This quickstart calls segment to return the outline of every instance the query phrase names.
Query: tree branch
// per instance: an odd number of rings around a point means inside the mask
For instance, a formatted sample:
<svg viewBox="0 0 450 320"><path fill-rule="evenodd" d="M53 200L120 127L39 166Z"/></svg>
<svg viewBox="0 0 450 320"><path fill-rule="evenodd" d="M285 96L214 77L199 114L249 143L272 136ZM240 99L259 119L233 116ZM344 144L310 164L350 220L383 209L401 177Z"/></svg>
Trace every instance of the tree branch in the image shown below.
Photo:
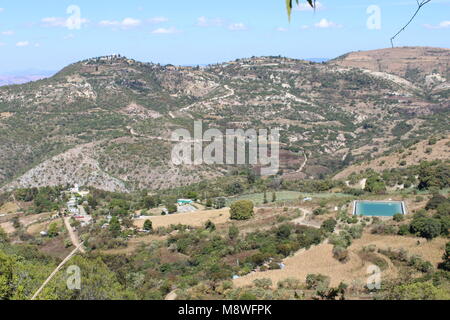
<svg viewBox="0 0 450 320"><path fill-rule="evenodd" d="M391 38L391 44L393 49L394 47L394 39L402 32L406 29L415 18L418 14L419 12L422 8L424 6L430 2L432 1L430 0L416 0L417 2L418 7L416 11L407 24L402 28Z"/></svg>

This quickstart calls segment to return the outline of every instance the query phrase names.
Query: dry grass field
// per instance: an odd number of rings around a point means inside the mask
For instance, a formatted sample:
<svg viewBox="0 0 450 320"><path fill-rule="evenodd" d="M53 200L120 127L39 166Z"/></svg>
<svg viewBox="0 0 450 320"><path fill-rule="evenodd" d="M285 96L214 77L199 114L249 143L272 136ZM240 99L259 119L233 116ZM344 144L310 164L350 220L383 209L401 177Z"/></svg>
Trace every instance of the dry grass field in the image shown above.
<svg viewBox="0 0 450 320"><path fill-rule="evenodd" d="M264 272L255 272L238 279L234 280L234 284L239 287L251 285L255 279L270 278L275 287L278 281L288 278L294 278L305 281L307 275L312 273L316 274L319 273L330 277L331 285L336 286L342 281L348 284L365 284L367 277L367 267L371 265L371 262L362 260L358 254L364 246L375 245L379 248L384 249L390 248L395 249L405 248L410 255L415 254L419 255L424 259L431 262L435 265L441 261L447 239L439 238L429 242L424 239L411 237L391 236L365 234L362 238L355 241L349 249L350 260L346 263L341 263L332 257L332 245L326 243L313 247L309 250L302 250L284 260L285 268L281 270L272 270ZM382 256L388 263L388 268L384 270L382 276L388 278L397 275L397 271L393 264L388 258ZM420 241L419 245L416 243Z"/></svg>
<svg viewBox="0 0 450 320"><path fill-rule="evenodd" d="M217 210L212 210L198 211L189 213L185 213L162 216L157 216L149 217L145 219L140 219L134 220L134 225L139 228L143 228L144 223L147 219L152 221L154 230L160 227L168 227L171 225L175 225L179 224L186 225L194 227L199 227L203 226L209 220L216 224L222 224L230 221L230 213L228 208Z"/></svg>

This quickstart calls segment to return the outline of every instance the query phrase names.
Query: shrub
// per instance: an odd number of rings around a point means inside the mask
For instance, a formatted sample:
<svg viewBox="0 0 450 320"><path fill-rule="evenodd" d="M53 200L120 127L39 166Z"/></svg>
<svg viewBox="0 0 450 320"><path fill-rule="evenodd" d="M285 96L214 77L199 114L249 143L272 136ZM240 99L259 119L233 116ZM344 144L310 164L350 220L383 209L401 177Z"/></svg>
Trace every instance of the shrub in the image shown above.
<svg viewBox="0 0 450 320"><path fill-rule="evenodd" d="M281 280L277 283L277 287L280 289L285 289L296 290L301 289L302 285L300 280L293 278L286 278L288 279Z"/></svg>
<svg viewBox="0 0 450 320"><path fill-rule="evenodd" d="M272 284L272 280L268 278L263 278L261 279L257 279L253 281L254 285L259 288L266 289L267 289L271 288Z"/></svg>
<svg viewBox="0 0 450 320"><path fill-rule="evenodd" d="M329 277L326 276L321 274L308 274L306 278L306 283L307 289L318 290L321 288L327 288L329 285L330 281Z"/></svg>
<svg viewBox="0 0 450 320"><path fill-rule="evenodd" d="M143 229L146 231L152 231L153 229L152 221L151 220L147 220L144 222Z"/></svg>
<svg viewBox="0 0 450 320"><path fill-rule="evenodd" d="M444 260L439 264L438 268L446 271L450 271L450 242L447 242L444 254L442 258Z"/></svg>
<svg viewBox="0 0 450 320"><path fill-rule="evenodd" d="M447 198L440 194L435 194L428 202L426 205L425 209L428 210L432 210L438 208L439 205L444 204L447 202Z"/></svg>
<svg viewBox="0 0 450 320"><path fill-rule="evenodd" d="M398 213L393 216L393 220L397 222L400 222L404 220L404 215L399 213Z"/></svg>
<svg viewBox="0 0 450 320"><path fill-rule="evenodd" d="M247 220L251 218L253 216L254 212L254 206L253 202L246 200L241 200L233 203L230 208L231 218L231 219L236 220Z"/></svg>
<svg viewBox="0 0 450 320"><path fill-rule="evenodd" d="M410 229L411 233L416 234L428 240L430 240L440 235L441 233L441 223L439 220L432 218L420 218L413 220L413 221L410 226Z"/></svg>
<svg viewBox="0 0 450 320"><path fill-rule="evenodd" d="M56 223L52 223L52 225L51 223L48 229L48 236L52 238L53 237L54 237L58 236L59 232L58 231L58 227Z"/></svg>
<svg viewBox="0 0 450 320"><path fill-rule="evenodd" d="M337 224L337 221L335 219L331 218L323 222L321 229L322 229L327 232L332 233L333 233Z"/></svg>
<svg viewBox="0 0 450 320"><path fill-rule="evenodd" d="M334 258L341 262L344 262L348 260L348 251L345 247L339 246L335 246L332 251L333 255Z"/></svg>
<svg viewBox="0 0 450 320"><path fill-rule="evenodd" d="M229 228L228 234L230 239L233 240L237 239L239 235L239 231L238 227L234 226L236 225L231 225Z"/></svg>
<svg viewBox="0 0 450 320"><path fill-rule="evenodd" d="M215 225L212 221L208 220L205 225L205 229L207 230L214 231L216 230L216 226Z"/></svg>

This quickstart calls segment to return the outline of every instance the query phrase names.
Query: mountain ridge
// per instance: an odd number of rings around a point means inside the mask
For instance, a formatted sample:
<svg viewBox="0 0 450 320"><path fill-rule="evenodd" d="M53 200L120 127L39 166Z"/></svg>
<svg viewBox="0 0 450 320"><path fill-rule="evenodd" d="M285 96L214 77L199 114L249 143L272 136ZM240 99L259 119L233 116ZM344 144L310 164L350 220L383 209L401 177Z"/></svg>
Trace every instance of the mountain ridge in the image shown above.
<svg viewBox="0 0 450 320"><path fill-rule="evenodd" d="M335 173L354 161L376 156L403 143L426 139L438 130L448 130L445 124L449 109L448 95L449 91L448 64L439 67L444 72L428 74L427 67L415 78L372 70L339 65L341 60L322 63L279 57L252 57L204 67L187 67L140 62L120 56L106 56L84 60L67 66L52 77L27 84L0 88L0 137L6 142L0 146L0 185L3 189L50 184L72 184L78 181L101 189L125 191L144 188L157 189L183 185L224 174L233 169L220 166L189 167L176 167L170 164L170 143L154 137L169 137L173 130L179 128L191 128L194 119L203 120L206 127L222 129L229 128L260 128L276 125L282 127L282 176L296 176L302 178L312 178ZM310 156L302 172L296 172L304 162L303 151ZM82 145L84 153L72 152ZM435 49L445 55L450 49Z"/></svg>

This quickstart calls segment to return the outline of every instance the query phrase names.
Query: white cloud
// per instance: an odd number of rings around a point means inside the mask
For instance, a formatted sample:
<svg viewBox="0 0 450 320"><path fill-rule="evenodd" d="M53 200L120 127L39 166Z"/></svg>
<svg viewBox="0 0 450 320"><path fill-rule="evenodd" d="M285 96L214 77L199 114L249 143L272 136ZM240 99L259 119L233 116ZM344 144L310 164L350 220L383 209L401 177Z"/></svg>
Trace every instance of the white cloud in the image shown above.
<svg viewBox="0 0 450 320"><path fill-rule="evenodd" d="M140 26L142 22L138 19L130 18L126 18L121 21L113 20L103 20L99 22L100 27L101 26L108 27L113 27L130 28Z"/></svg>
<svg viewBox="0 0 450 320"><path fill-rule="evenodd" d="M6 35L9 36L15 34L15 32L11 30L9 30L1 32L2 35Z"/></svg>
<svg viewBox="0 0 450 320"><path fill-rule="evenodd" d="M446 20L448 21L443 21L436 25L425 24L424 27L428 29L437 29L450 28L450 20Z"/></svg>
<svg viewBox="0 0 450 320"><path fill-rule="evenodd" d="M158 28L152 31L152 34L173 34L182 32L174 27L169 27L171 28Z"/></svg>
<svg viewBox="0 0 450 320"><path fill-rule="evenodd" d="M289 30L287 28L279 27L276 29L276 31L281 32L286 32Z"/></svg>
<svg viewBox="0 0 450 320"><path fill-rule="evenodd" d="M0 42L0 47L5 46L7 44Z"/></svg>
<svg viewBox="0 0 450 320"><path fill-rule="evenodd" d="M238 31L247 30L247 26L243 23L233 23L228 26L228 29L234 31Z"/></svg>
<svg viewBox="0 0 450 320"><path fill-rule="evenodd" d="M0 13L4 12L6 10L4 8L0 8Z"/></svg>
<svg viewBox="0 0 450 320"><path fill-rule="evenodd" d="M19 41L21 42L17 42L16 45L18 47L25 47L29 45L29 42L27 41Z"/></svg>
<svg viewBox="0 0 450 320"><path fill-rule="evenodd" d="M73 39L75 38L75 35L73 34L69 34L65 36L62 38L66 40Z"/></svg>
<svg viewBox="0 0 450 320"><path fill-rule="evenodd" d="M70 18L68 19L63 18L59 17L46 17L41 20L42 24L47 27L63 27L70 28L71 26L72 21L70 21ZM80 25L84 24L88 22L88 20L80 17L79 21L77 21Z"/></svg>
<svg viewBox="0 0 450 320"><path fill-rule="evenodd" d="M153 24L157 24L167 22L169 21L169 19L165 17L155 17L151 18L147 21Z"/></svg>
<svg viewBox="0 0 450 320"><path fill-rule="evenodd" d="M204 16L197 18L197 21L196 25L200 27L219 27L223 26L224 22L224 20L220 18L216 18L210 19Z"/></svg>
<svg viewBox="0 0 450 320"><path fill-rule="evenodd" d="M306 25L302 25L301 24L300 29L305 30L310 28L310 26Z"/></svg>
<svg viewBox="0 0 450 320"><path fill-rule="evenodd" d="M297 11L311 11L315 10L308 4L310 3L303 2L298 5L299 6L294 7L294 10ZM316 11L324 9L324 7L321 2L317 1L316 2L316 7L315 9Z"/></svg>
<svg viewBox="0 0 450 320"><path fill-rule="evenodd" d="M321 21L317 23L316 22L315 27L320 28L338 28L342 27L341 25L337 24L334 22L328 20L324 18L320 20Z"/></svg>

